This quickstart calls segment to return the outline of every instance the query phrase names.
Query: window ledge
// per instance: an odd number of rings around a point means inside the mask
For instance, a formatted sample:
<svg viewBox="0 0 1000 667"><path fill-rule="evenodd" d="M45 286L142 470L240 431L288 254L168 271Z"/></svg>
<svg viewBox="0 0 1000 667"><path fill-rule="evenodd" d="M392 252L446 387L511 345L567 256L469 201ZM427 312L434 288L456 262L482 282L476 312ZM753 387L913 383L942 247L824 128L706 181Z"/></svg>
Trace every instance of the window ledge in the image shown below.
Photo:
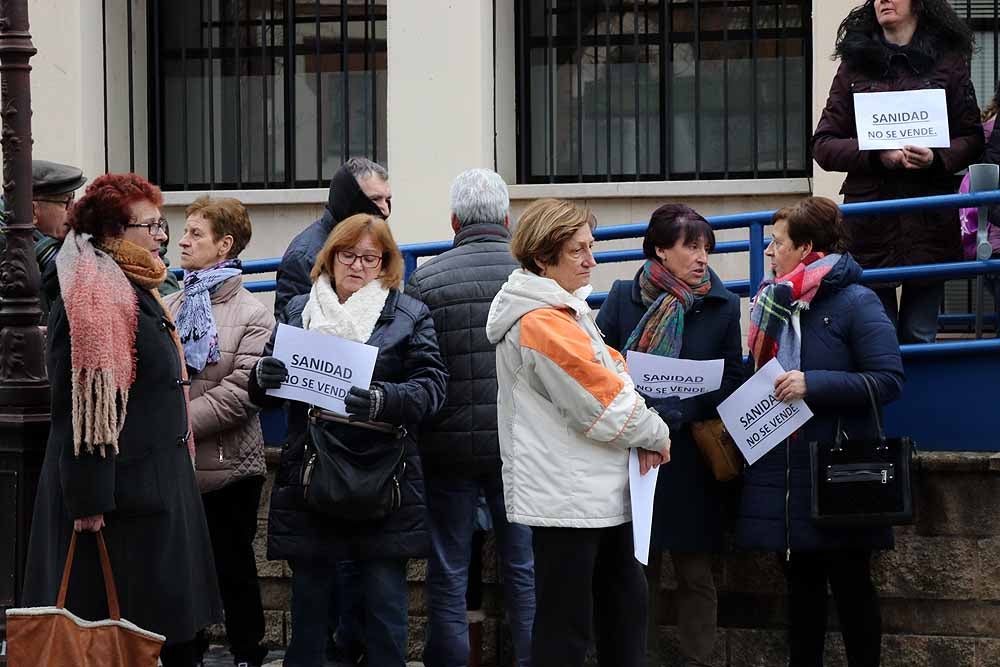
<svg viewBox="0 0 1000 667"><path fill-rule="evenodd" d="M177 191L167 191L163 192L165 206L187 206L201 196L208 195L218 198L227 197L236 198L246 205L324 205L328 200L329 188L301 188L299 189L255 189L251 190Z"/></svg>
<svg viewBox="0 0 1000 667"><path fill-rule="evenodd" d="M692 197L725 197L784 195L807 195L812 193L811 179L807 178L775 179L613 182L511 185L509 189L511 200L528 200L546 197L573 199ZM271 189L196 191L169 191L163 193L165 206L187 206L200 196L233 197L248 205L324 205L328 198L328 188L302 188L298 189Z"/></svg>
<svg viewBox="0 0 1000 667"><path fill-rule="evenodd" d="M573 199L629 198L644 197L699 197L793 195L807 195L812 193L811 178L802 178L685 181L655 181L513 185L509 187L511 200L527 200L545 197Z"/></svg>

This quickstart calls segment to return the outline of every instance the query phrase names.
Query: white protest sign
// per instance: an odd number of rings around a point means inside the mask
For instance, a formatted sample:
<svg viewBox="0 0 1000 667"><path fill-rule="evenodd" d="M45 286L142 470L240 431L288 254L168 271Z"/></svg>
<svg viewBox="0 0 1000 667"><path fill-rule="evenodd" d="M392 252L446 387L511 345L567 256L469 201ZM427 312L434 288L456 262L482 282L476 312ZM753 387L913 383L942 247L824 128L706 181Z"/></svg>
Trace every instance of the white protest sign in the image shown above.
<svg viewBox="0 0 1000 667"><path fill-rule="evenodd" d="M652 398L663 398L673 396L679 396L683 399L716 390L720 387L724 368L724 359L703 361L679 359L629 350L627 354L627 366L638 391Z"/></svg>
<svg viewBox="0 0 1000 667"><path fill-rule="evenodd" d="M946 148L950 146L950 137L946 98L944 89L867 93L857 93L853 95L859 145L859 150L876 150L897 149L910 145L932 148Z"/></svg>
<svg viewBox="0 0 1000 667"><path fill-rule="evenodd" d="M774 382L784 371L776 359L772 359L718 407L717 411L735 442L749 464L753 464L811 418L813 414L804 401L781 402L774 395Z"/></svg>
<svg viewBox="0 0 1000 667"><path fill-rule="evenodd" d="M658 468L653 468L644 475L640 475L637 449L633 448L629 450L629 484L635 557L642 565L648 565L654 499L658 475Z"/></svg>
<svg viewBox="0 0 1000 667"><path fill-rule="evenodd" d="M346 416L344 399L352 386L369 388L379 348L322 333L309 331L279 323L272 356L284 361L288 371L288 377L280 388L266 391L268 395L311 404Z"/></svg>

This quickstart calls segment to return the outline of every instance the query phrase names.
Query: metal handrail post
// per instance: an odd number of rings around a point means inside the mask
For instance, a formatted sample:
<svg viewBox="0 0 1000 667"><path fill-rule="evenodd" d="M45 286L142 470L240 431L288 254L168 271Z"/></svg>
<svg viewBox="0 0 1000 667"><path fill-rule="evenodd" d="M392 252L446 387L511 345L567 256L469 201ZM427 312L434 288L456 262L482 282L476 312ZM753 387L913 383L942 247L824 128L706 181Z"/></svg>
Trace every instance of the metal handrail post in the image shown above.
<svg viewBox="0 0 1000 667"><path fill-rule="evenodd" d="M760 222L752 222L749 227L750 256L749 267L750 293L751 297L755 294L763 279L764 275L764 223Z"/></svg>
<svg viewBox="0 0 1000 667"><path fill-rule="evenodd" d="M993 164L974 164L969 167L970 192L975 193L997 189L1000 184L1000 166ZM987 228L989 212L989 206L982 202L978 207L978 221L976 249L976 256L979 261L989 260L992 254L992 249L988 239ZM979 274L976 278L976 302L975 335L976 339L982 339L984 290L984 276Z"/></svg>
<svg viewBox="0 0 1000 667"><path fill-rule="evenodd" d="M417 267L417 255L413 252L401 248L404 261L404 282L408 280L410 276Z"/></svg>

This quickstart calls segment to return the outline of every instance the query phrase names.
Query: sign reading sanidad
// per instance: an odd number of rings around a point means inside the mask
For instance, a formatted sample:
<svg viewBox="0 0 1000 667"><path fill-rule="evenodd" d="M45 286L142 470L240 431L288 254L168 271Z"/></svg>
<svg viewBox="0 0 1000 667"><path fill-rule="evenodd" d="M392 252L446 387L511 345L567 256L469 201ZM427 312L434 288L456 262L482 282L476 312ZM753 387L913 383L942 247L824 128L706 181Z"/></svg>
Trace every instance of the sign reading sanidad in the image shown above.
<svg viewBox="0 0 1000 667"><path fill-rule="evenodd" d="M309 331L279 323L272 355L284 362L289 376L280 388L266 391L270 395L315 405L341 415L346 415L344 399L352 386L369 387L378 353L377 347L343 339L329 334Z"/></svg>
<svg viewBox="0 0 1000 667"><path fill-rule="evenodd" d="M866 93L853 94L859 150L881 150L900 149L907 145L931 148L946 148L950 146L950 137L946 98L944 89L927 89L921 90Z"/></svg>

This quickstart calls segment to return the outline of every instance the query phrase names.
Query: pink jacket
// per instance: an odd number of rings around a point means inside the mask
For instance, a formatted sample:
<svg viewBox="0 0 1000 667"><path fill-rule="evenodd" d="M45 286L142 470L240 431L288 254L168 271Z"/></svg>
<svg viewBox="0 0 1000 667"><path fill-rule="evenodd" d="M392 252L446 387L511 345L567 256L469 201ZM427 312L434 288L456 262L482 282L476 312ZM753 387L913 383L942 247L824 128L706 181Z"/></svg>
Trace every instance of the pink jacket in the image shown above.
<svg viewBox="0 0 1000 667"><path fill-rule="evenodd" d="M978 208L962 208L959 212L962 240L963 252L965 260L972 260L976 258L976 237L978 226ZM1000 252L1000 227L991 223L987 223L988 239L995 253ZM996 118L995 117L983 123L984 135L988 141L993 130ZM967 173L960 184L959 193L969 193L970 179Z"/></svg>

